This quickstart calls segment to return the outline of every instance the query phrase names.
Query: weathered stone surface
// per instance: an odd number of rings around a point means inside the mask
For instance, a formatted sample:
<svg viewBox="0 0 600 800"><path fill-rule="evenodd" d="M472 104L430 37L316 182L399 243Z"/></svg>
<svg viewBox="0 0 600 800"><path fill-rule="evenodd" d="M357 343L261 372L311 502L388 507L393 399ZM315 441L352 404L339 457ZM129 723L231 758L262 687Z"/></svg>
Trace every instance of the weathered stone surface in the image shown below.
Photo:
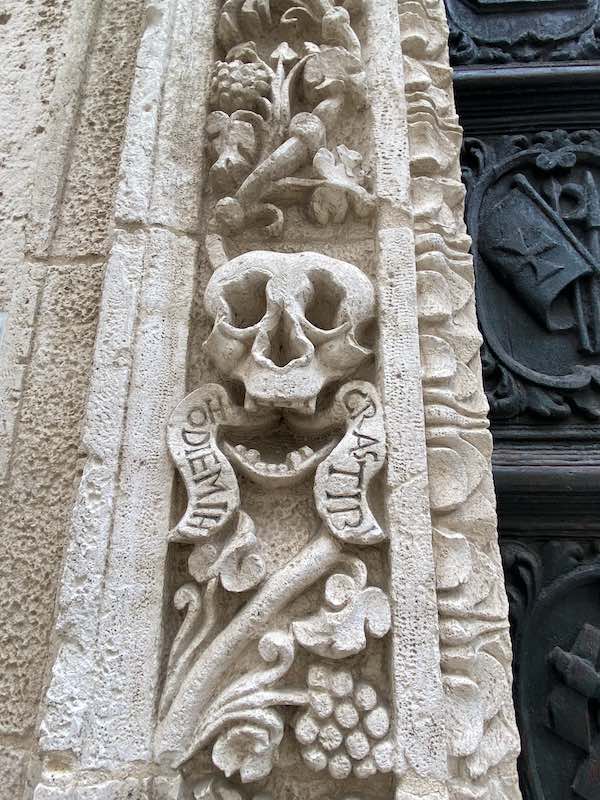
<svg viewBox="0 0 600 800"><path fill-rule="evenodd" d="M58 611L58 651L48 692L46 714L42 727L42 748L48 751L71 750L79 754L84 764L93 767L148 757L159 654L155 645L159 635L165 541L161 533L170 513L162 494L169 491L164 439L161 435L168 411L182 386L195 242L161 230L118 235L111 255L104 288L106 300L99 328L82 443L88 455L76 504Z"/></svg>
<svg viewBox="0 0 600 800"><path fill-rule="evenodd" d="M3 576L11 597L24 595L5 654L14 697L7 730L40 752L30 776L36 799L263 800L285 796L429 798L518 797L513 766L516 743L510 700L506 607L497 555L487 432L458 169L459 130L453 109L441 3L419 0L278 4L207 0L100 0L75 6L54 99L47 170L42 170L29 230L32 257L13 296L7 338L12 361L24 375L9 418L12 437L7 459L11 559ZM62 566L50 666L47 653L54 588ZM46 669L48 684L37 730L37 701ZM170 454L186 486L174 478Z"/></svg>
<svg viewBox="0 0 600 800"><path fill-rule="evenodd" d="M0 746L0 798L10 800L23 794L30 755L27 751L19 750L10 747Z"/></svg>
<svg viewBox="0 0 600 800"><path fill-rule="evenodd" d="M50 3L40 0L25 4L17 0L6 0L0 13L0 35L2 39L0 66L3 82L0 97L0 140L3 157L0 172L1 189L0 214L3 250L2 269L0 273L0 303L4 311L10 299L16 269L21 260L24 247L24 221L30 205L29 192L37 158L37 147L47 125L49 100L53 88L56 72L62 62L63 29L70 5L69 0Z"/></svg>
<svg viewBox="0 0 600 800"><path fill-rule="evenodd" d="M41 692L53 616L54 594L61 569L67 522L79 467L79 435L96 326L96 315L103 270L99 263L74 269L67 265L47 268L31 350L27 379L22 391L19 422L10 467L9 481L3 492L0 546L0 577L2 588L0 607L2 642L0 649L0 729L4 734L22 735L31 732L37 716L37 705Z"/></svg>

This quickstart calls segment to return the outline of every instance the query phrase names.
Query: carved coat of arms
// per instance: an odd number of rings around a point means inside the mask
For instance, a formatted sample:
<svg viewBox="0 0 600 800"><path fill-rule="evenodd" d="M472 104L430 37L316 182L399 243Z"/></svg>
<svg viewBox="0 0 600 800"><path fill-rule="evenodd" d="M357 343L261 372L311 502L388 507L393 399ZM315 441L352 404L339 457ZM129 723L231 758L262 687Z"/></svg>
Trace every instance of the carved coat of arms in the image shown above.
<svg viewBox="0 0 600 800"><path fill-rule="evenodd" d="M600 378L600 155L596 133L543 133L533 137L504 137L492 146L473 139L467 142L465 175L469 189L468 214L477 274L478 314L486 345L484 359L493 414L503 419L531 412L550 418L565 418L574 413L596 419L600 414L600 396L597 391Z"/></svg>

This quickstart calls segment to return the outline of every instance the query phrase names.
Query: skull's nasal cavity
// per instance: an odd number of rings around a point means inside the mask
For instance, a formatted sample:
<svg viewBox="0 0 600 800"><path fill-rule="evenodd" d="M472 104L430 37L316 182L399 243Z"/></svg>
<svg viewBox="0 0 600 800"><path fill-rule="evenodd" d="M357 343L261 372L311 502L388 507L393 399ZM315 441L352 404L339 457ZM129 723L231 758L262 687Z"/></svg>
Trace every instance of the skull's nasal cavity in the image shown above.
<svg viewBox="0 0 600 800"><path fill-rule="evenodd" d="M312 348L310 343L297 329L292 318L286 309L282 309L276 325L268 332L269 348L263 355L276 366L283 367L298 359L308 355Z"/></svg>

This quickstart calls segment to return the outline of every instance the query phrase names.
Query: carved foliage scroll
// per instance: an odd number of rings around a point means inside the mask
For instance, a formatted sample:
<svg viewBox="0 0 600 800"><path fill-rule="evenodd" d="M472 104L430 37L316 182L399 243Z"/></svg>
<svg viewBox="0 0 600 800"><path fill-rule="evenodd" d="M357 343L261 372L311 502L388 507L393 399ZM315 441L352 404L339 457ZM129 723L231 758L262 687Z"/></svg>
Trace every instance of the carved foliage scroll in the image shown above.
<svg viewBox="0 0 600 800"><path fill-rule="evenodd" d="M417 270L418 307L428 459L431 517L433 523L442 669L446 691L450 796L461 800L493 797L508 800L519 796L515 766L519 744L511 698L511 656L505 592L499 562L490 461L492 446L486 416L487 410L480 373L479 347L481 342L474 307L473 268L463 218L464 189L461 185L459 159L460 136L452 100L452 77L449 71L441 1L400 2L406 77Z"/></svg>
<svg viewBox="0 0 600 800"><path fill-rule="evenodd" d="M524 63L553 61L558 62L597 59L600 52L600 30L598 24L598 0L445 0L450 24L450 53L454 65Z"/></svg>

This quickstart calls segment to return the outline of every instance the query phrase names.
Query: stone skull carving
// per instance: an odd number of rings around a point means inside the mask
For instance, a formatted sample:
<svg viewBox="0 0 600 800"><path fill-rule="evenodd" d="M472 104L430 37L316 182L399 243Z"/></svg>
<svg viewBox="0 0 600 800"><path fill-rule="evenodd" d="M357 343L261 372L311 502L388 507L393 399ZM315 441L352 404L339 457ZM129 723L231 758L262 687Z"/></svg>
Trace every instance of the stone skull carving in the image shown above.
<svg viewBox="0 0 600 800"><path fill-rule="evenodd" d="M258 407L287 408L303 414L314 414L317 397L324 386L351 373L372 352L359 343L361 329L374 315L375 298L371 282L355 265L312 252L289 254L255 250L235 258L215 271L206 289L205 307L216 322L205 346L214 363L224 375L242 382L245 389L245 408L251 411Z"/></svg>

